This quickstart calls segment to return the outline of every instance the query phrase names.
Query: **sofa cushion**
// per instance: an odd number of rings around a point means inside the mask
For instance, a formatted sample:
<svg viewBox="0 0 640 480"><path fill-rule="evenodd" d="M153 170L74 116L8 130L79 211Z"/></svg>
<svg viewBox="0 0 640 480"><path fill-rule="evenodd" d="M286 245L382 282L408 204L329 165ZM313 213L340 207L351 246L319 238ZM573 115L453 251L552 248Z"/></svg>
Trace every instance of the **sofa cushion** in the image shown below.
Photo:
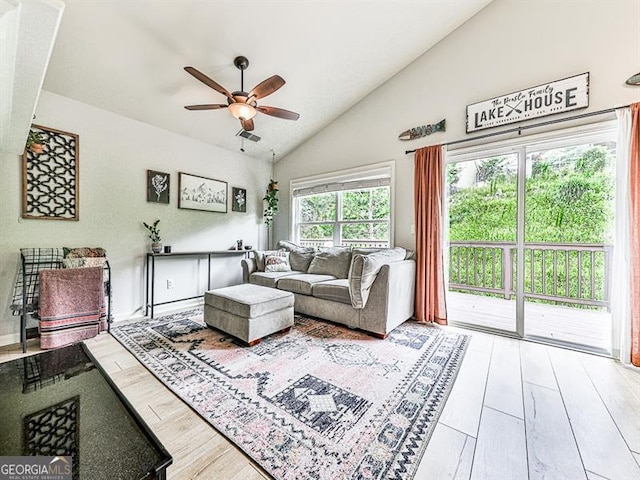
<svg viewBox="0 0 640 480"><path fill-rule="evenodd" d="M351 252L350 247L331 247L324 251L317 253L312 260L307 273L330 275L334 276L335 278L342 279L348 278L348 276L351 260Z"/></svg>
<svg viewBox="0 0 640 480"><path fill-rule="evenodd" d="M330 280L335 280L335 277L330 275L306 274L298 274L294 275L290 275L282 278L277 282L278 289L284 290L295 293L312 296L312 288L314 284Z"/></svg>
<svg viewBox="0 0 640 480"><path fill-rule="evenodd" d="M245 318L255 318L273 312L288 308L293 307L294 301L293 295L287 292L271 288L266 288L261 286L248 284L241 284L209 291L205 293L205 304L220 310Z"/></svg>
<svg viewBox="0 0 640 480"><path fill-rule="evenodd" d="M314 297L351 305L351 299L349 291L349 283L348 279L337 279L335 280L326 281L314 284L312 288L312 294Z"/></svg>
<svg viewBox="0 0 640 480"><path fill-rule="evenodd" d="M304 247L288 241L281 241L278 242L278 247L290 252L290 262L292 270L307 272L310 264L316 253L314 247Z"/></svg>
<svg viewBox="0 0 640 480"><path fill-rule="evenodd" d="M358 254L354 256L349 275L349 287L351 295L351 302L353 307L358 309L365 308L372 285L382 265L404 260L407 251L404 248L398 247L396 248L386 249L366 255L362 255Z"/></svg>
<svg viewBox="0 0 640 480"><path fill-rule="evenodd" d="M287 276L299 274L303 272L291 271L285 272L253 272L249 277L249 282L252 284L259 285L272 288L277 288L279 280Z"/></svg>

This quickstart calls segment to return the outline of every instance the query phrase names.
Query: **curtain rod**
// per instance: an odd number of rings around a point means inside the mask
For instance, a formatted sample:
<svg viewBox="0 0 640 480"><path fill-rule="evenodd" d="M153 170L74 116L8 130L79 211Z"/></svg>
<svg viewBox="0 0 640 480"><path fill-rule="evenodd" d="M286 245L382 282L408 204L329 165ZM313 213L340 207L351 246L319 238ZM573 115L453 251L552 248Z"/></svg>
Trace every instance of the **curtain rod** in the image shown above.
<svg viewBox="0 0 640 480"><path fill-rule="evenodd" d="M616 107L603 110L576 115L559 119L556 119L540 123L512 128L510 129L497 132L493 132L469 138L449 142L442 144L447 146L464 143L471 141L478 140L495 136L500 135L517 132L520 134L522 130L526 130L568 121L615 112L617 109L629 107L631 105L623 105L625 106ZM419 149L414 149L412 150L406 150L405 155L413 153Z"/></svg>

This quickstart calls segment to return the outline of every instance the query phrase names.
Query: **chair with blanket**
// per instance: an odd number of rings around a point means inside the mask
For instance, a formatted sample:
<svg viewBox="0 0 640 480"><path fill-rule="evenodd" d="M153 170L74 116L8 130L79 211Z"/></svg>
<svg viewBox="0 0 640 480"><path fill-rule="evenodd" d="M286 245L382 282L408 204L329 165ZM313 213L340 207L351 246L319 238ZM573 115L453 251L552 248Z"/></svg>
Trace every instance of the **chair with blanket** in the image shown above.
<svg viewBox="0 0 640 480"><path fill-rule="evenodd" d="M26 350L27 317L31 315L39 317L39 328L41 336L41 348L57 348L94 336L102 330L109 330L111 319L111 270L103 248L23 248L21 252L19 268L16 278L11 306L14 315L21 315L21 341L24 353Z"/></svg>

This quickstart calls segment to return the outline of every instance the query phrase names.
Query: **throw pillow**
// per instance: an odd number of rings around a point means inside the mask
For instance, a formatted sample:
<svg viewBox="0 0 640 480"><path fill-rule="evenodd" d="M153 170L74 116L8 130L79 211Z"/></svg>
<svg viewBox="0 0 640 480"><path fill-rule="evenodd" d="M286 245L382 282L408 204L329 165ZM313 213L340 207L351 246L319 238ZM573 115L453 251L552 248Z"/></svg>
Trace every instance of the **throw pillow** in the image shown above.
<svg viewBox="0 0 640 480"><path fill-rule="evenodd" d="M308 269L308 273L317 274L323 274L332 275L338 279L348 278L348 276L351 260L351 252L350 247L332 247L316 254L310 264Z"/></svg>
<svg viewBox="0 0 640 480"><path fill-rule="evenodd" d="M85 266L85 258L65 258L61 261L63 262L63 267L66 268L80 268Z"/></svg>
<svg viewBox="0 0 640 480"><path fill-rule="evenodd" d="M279 251L273 250L269 251L256 251L254 252L256 263L257 270L263 272L265 271L265 259L268 255L272 255L277 253Z"/></svg>
<svg viewBox="0 0 640 480"><path fill-rule="evenodd" d="M72 248L64 247L65 258L72 258L95 257L106 257L106 250L102 248L98 247L90 247Z"/></svg>
<svg viewBox="0 0 640 480"><path fill-rule="evenodd" d="M365 307L368 300L371 288L379 272L383 265L404 260L406 255L406 249L397 246L396 248L386 249L366 255L358 254L354 255L349 274L349 288L351 296L352 306L357 309L361 309Z"/></svg>
<svg viewBox="0 0 640 480"><path fill-rule="evenodd" d="M266 256L265 261L265 272L286 272L291 271L291 267L289 261L289 252L278 252L275 254Z"/></svg>
<svg viewBox="0 0 640 480"><path fill-rule="evenodd" d="M104 267L106 263L106 257L82 257L78 258L63 258L63 268L79 268L100 267Z"/></svg>
<svg viewBox="0 0 640 480"><path fill-rule="evenodd" d="M290 252L290 260L291 268L296 271L307 272L316 252L313 247L306 247L298 245L292 242L280 240L278 244L278 247Z"/></svg>

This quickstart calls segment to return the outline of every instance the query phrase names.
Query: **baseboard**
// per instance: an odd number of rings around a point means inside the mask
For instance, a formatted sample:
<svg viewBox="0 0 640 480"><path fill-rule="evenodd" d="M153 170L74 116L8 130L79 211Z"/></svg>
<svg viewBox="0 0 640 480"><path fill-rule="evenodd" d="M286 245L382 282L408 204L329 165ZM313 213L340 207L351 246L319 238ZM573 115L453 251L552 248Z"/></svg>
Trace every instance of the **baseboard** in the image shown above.
<svg viewBox="0 0 640 480"><path fill-rule="evenodd" d="M164 315L191 308L195 308L203 305L204 299L201 297L194 299L186 300L170 304L162 305L154 307L154 316ZM143 308L127 313L117 314L113 316L113 323L128 320L137 320L148 317L144 315L144 309Z"/></svg>
<svg viewBox="0 0 640 480"><path fill-rule="evenodd" d="M0 335L0 347L16 344L20 344L20 333L18 332L16 333Z"/></svg>

